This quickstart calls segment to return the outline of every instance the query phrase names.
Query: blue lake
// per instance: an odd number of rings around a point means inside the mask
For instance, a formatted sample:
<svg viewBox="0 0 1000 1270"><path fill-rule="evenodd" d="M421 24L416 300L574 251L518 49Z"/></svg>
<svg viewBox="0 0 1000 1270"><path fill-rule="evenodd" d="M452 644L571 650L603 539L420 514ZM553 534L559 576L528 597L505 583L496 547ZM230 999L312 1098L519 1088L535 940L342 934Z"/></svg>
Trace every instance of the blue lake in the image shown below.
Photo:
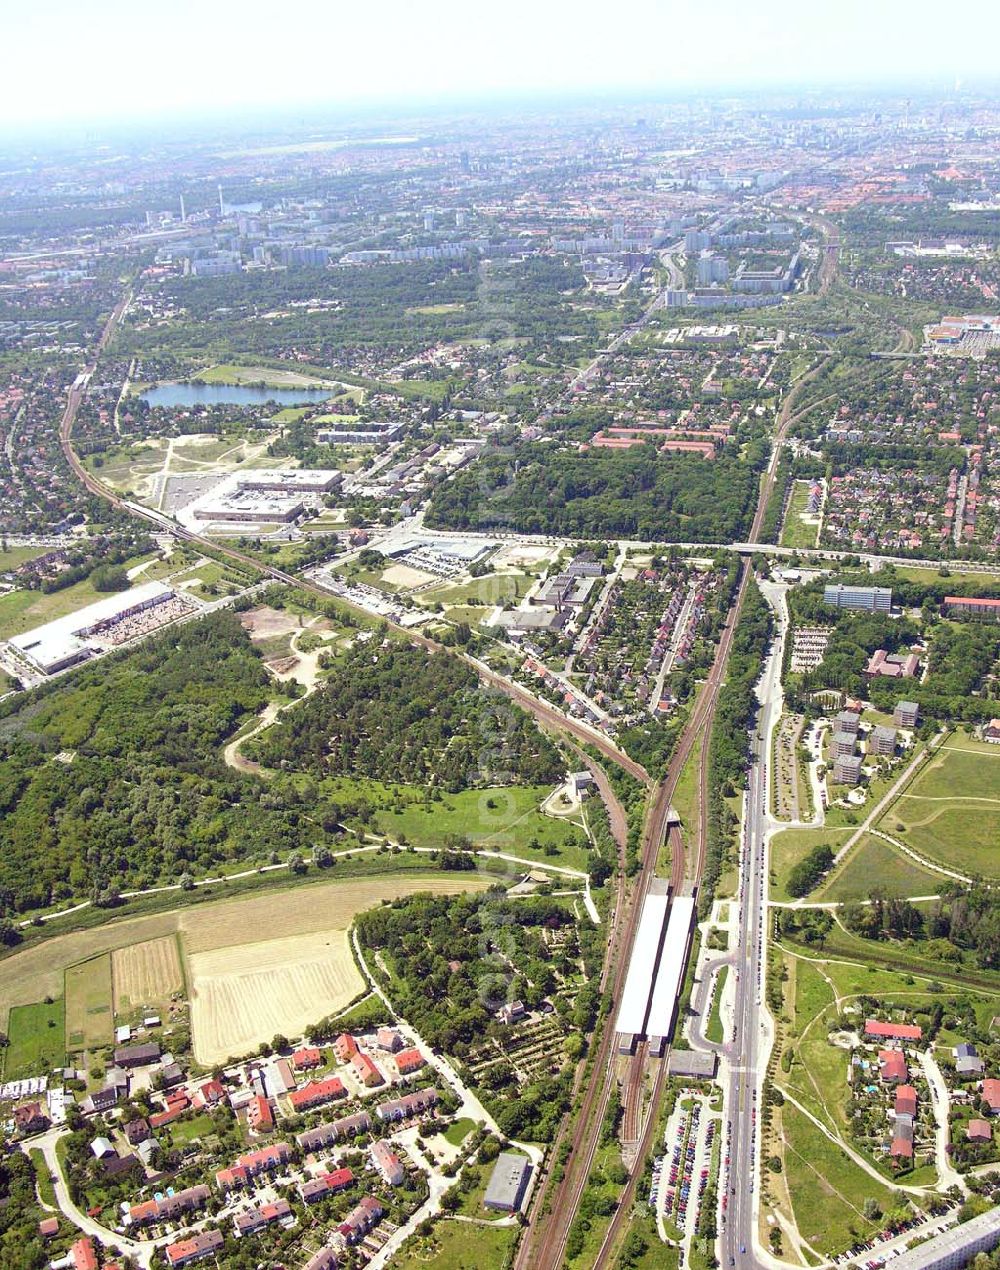
<svg viewBox="0 0 1000 1270"><path fill-rule="evenodd" d="M151 406L173 408L225 404L253 406L274 402L281 406L288 406L321 403L332 395L332 389L258 387L243 385L210 384L177 382L158 384L140 395Z"/></svg>

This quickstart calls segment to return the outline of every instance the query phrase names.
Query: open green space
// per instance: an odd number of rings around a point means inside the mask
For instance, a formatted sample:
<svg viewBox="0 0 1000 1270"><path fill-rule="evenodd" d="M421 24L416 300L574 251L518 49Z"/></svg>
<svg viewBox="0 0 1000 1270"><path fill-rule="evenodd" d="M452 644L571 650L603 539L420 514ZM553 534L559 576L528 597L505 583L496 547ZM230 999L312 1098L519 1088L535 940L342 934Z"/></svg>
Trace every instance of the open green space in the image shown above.
<svg viewBox="0 0 1000 1270"><path fill-rule="evenodd" d="M331 798L346 793L345 785L353 786L353 793L362 792L377 803L376 820L381 831L392 839L420 847L440 847L449 835L468 837L477 848L519 855L526 859L587 872L592 855L579 822L545 815L538 810L540 803L552 790L542 786L512 786L465 791L445 795L441 801L424 800L423 791L413 787L388 787L375 782L342 780L329 783Z"/></svg>
<svg viewBox="0 0 1000 1270"><path fill-rule="evenodd" d="M42 1150L38 1148L30 1148L29 1157L35 1171L37 1193L40 1201L55 1211L57 1204L52 1176Z"/></svg>
<svg viewBox="0 0 1000 1270"><path fill-rule="evenodd" d="M770 899L778 901L787 901L792 899L785 890L785 883L792 868L798 864L816 847L826 845L836 854L852 833L848 828L829 829L820 827L813 829L789 829L778 832L770 841L770 854L771 882Z"/></svg>
<svg viewBox="0 0 1000 1270"><path fill-rule="evenodd" d="M111 1044L113 1040L113 995L111 957L107 953L67 968L65 975L65 1001L66 1047L71 1053Z"/></svg>
<svg viewBox="0 0 1000 1270"><path fill-rule="evenodd" d="M1000 754L995 748L978 742L962 733L955 733L879 820L879 827L934 862L963 873L990 878L1000 877Z"/></svg>
<svg viewBox="0 0 1000 1270"><path fill-rule="evenodd" d="M812 1247L826 1255L835 1255L853 1244L859 1234L872 1234L878 1226L863 1216L864 1200L871 1196L884 1205L888 1202L889 1190L856 1165L844 1150L831 1141L798 1109L787 1103L780 1112L784 1143L784 1166L796 1222L801 1235Z"/></svg>
<svg viewBox="0 0 1000 1270"><path fill-rule="evenodd" d="M820 901L840 902L866 899L876 887L886 895L910 897L936 894L946 879L941 875L924 868L882 839L867 833L831 873L811 898Z"/></svg>
<svg viewBox="0 0 1000 1270"><path fill-rule="evenodd" d="M263 384L269 387L324 387L330 383L317 376L305 374L298 369L281 370L270 366L251 365L247 366L228 363L222 363L207 368L197 373L193 378L201 383L234 385L247 384Z"/></svg>
<svg viewBox="0 0 1000 1270"><path fill-rule="evenodd" d="M182 1119L175 1122L169 1128L170 1139L175 1147L182 1147L199 1140L214 1131L214 1125L210 1114L203 1113L188 1119Z"/></svg>
<svg viewBox="0 0 1000 1270"><path fill-rule="evenodd" d="M817 525L804 522L802 516L806 513L809 497L810 481L797 480L793 487L781 533L780 545L789 548L811 548L816 547Z"/></svg>
<svg viewBox="0 0 1000 1270"><path fill-rule="evenodd" d="M517 1227L471 1226L463 1222L440 1219L434 1225L432 1232L426 1236L416 1236L407 1240L403 1248L392 1260L397 1270L423 1270L429 1266L437 1270L480 1270L484 1267L500 1269L508 1264L518 1234Z"/></svg>
<svg viewBox="0 0 1000 1270"><path fill-rule="evenodd" d="M476 1127L476 1122L468 1118L460 1118L449 1123L442 1133L444 1137L452 1146L459 1147Z"/></svg>
<svg viewBox="0 0 1000 1270"><path fill-rule="evenodd" d="M729 972L729 966L723 966L717 977L712 1006L706 1030L706 1039L715 1044L722 1044L724 1040L724 1030L721 1015L721 1003Z"/></svg>
<svg viewBox="0 0 1000 1270"><path fill-rule="evenodd" d="M0 552L0 574L14 570L46 553L50 549L45 547L21 546L10 546Z"/></svg>
<svg viewBox="0 0 1000 1270"><path fill-rule="evenodd" d="M4 1079L9 1080L47 1072L55 1067L64 1065L66 1055L64 1001L61 997L51 1001L14 1006L10 1009L7 1022L8 1045L4 1052Z"/></svg>
<svg viewBox="0 0 1000 1270"><path fill-rule="evenodd" d="M470 600L480 600L485 607L521 599L527 593L535 579L531 576L523 574L490 574L461 584L432 590L419 597L423 603L434 604L439 602L449 607L468 604Z"/></svg>

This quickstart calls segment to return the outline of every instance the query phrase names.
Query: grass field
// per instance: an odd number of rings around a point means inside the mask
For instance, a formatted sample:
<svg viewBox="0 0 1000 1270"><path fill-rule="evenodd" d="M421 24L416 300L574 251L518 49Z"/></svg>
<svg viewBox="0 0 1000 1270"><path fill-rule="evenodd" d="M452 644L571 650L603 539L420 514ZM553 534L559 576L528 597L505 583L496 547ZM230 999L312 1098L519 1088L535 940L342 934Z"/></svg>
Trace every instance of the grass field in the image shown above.
<svg viewBox="0 0 1000 1270"><path fill-rule="evenodd" d="M841 1252L855 1242L856 1233L873 1233L878 1227L863 1216L864 1200L872 1195L884 1206L889 1202L889 1190L854 1164L846 1153L818 1130L808 1118L787 1102L781 1111L781 1123L784 1142L784 1166L796 1221L800 1234L816 1251L828 1256Z"/></svg>
<svg viewBox="0 0 1000 1270"><path fill-rule="evenodd" d="M114 1023L111 955L106 953L68 968L65 973L65 1006L66 1048L72 1052L112 1044Z"/></svg>
<svg viewBox="0 0 1000 1270"><path fill-rule="evenodd" d="M5 1080L49 1072L53 1067L64 1066L66 1057L65 1034L65 1015L63 998L59 996L49 1004L43 1001L15 1007L10 1010L7 1023L9 1044L4 1052L3 1067Z"/></svg>
<svg viewBox="0 0 1000 1270"><path fill-rule="evenodd" d="M416 1236L407 1240L402 1251L393 1258L393 1265L398 1270L481 1270L486 1266L493 1270L501 1270L509 1264L518 1231L512 1227L470 1226L464 1223L443 1219L436 1222L430 1235L424 1237Z"/></svg>
<svg viewBox="0 0 1000 1270"><path fill-rule="evenodd" d="M111 955L115 1013L121 1015L127 1015L133 1012L163 1013L175 993L184 992L184 979L176 936L164 936L115 950Z"/></svg>
<svg viewBox="0 0 1000 1270"><path fill-rule="evenodd" d="M518 573L497 573L473 579L465 583L431 590L418 597L424 603L430 604L440 602L446 606L465 605L472 599L480 600L487 607L520 599L526 594L535 580L532 576Z"/></svg>
<svg viewBox="0 0 1000 1270"><path fill-rule="evenodd" d="M794 483L781 534L780 545L789 548L812 548L816 546L818 525L814 523L810 524L803 520L808 505L810 482L801 480Z"/></svg>
<svg viewBox="0 0 1000 1270"><path fill-rule="evenodd" d="M14 546L0 551L0 573L12 571L44 554L51 549L46 547Z"/></svg>
<svg viewBox="0 0 1000 1270"><path fill-rule="evenodd" d="M48 594L32 590L16 590L0 597L0 639L6 639L73 612L100 599L107 598L106 594L97 591L89 579L84 579L76 584ZM126 562L124 568L129 568L146 557L137 557Z"/></svg>
<svg viewBox="0 0 1000 1270"><path fill-rule="evenodd" d="M925 869L882 839L866 834L810 898L820 901L848 901L868 898L875 885L887 895L913 897L937 894L947 880L944 876Z"/></svg>
<svg viewBox="0 0 1000 1270"><path fill-rule="evenodd" d="M770 846L771 891L770 898L777 901L787 901L793 898L786 893L785 884L790 870L804 858L813 848L826 844L835 854L844 845L852 831L846 828L833 830L822 828L812 829L791 829L780 831L771 839Z"/></svg>
<svg viewBox="0 0 1000 1270"><path fill-rule="evenodd" d="M233 385L262 383L270 387L308 387L315 388L328 386L330 382L318 376L304 374L299 370L282 370L264 366L245 366L234 364L218 364L202 371L193 377L197 381L203 383Z"/></svg>
<svg viewBox="0 0 1000 1270"><path fill-rule="evenodd" d="M706 1039L715 1044L721 1044L724 1040L724 1030L721 1015L721 1003L729 972L729 966L723 966L718 975L710 1015L706 1029Z"/></svg>
<svg viewBox="0 0 1000 1270"><path fill-rule="evenodd" d="M961 733L953 735L883 816L878 826L929 859L960 872L991 878L1000 877L1000 751L995 747L982 744Z"/></svg>
<svg viewBox="0 0 1000 1270"><path fill-rule="evenodd" d="M538 810L541 801L551 792L549 788L512 786L447 794L442 802L404 801L401 811L392 810L392 803L382 805L376 816L380 830L398 842L402 833L407 842L416 846L440 847L446 834L468 836L477 847L518 855L528 860L586 871L589 865L590 849L577 843L586 840L579 822L548 816ZM417 791L406 790L411 798Z"/></svg>

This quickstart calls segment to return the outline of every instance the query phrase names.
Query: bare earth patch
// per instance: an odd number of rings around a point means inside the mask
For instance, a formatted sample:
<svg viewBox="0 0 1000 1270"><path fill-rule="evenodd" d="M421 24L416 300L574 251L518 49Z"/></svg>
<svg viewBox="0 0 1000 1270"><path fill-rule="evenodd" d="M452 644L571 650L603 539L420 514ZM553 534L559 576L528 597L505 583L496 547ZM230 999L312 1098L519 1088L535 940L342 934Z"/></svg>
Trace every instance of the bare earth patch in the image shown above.
<svg viewBox="0 0 1000 1270"><path fill-rule="evenodd" d="M421 586L437 580L435 575L401 564L391 566L385 570L382 576L384 581L394 585L406 588Z"/></svg>

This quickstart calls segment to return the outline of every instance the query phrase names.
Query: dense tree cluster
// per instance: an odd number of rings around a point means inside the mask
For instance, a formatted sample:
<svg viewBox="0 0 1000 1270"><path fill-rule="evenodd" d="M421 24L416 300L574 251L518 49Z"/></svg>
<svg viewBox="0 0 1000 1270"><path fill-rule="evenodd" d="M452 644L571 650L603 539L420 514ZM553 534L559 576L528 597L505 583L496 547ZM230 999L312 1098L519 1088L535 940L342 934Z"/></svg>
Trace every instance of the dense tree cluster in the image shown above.
<svg viewBox="0 0 1000 1270"><path fill-rule="evenodd" d="M688 454L662 455L651 446L639 446L627 451L570 451L553 447L525 446L501 453L487 453L475 467L436 487L427 511L427 524L438 528L485 529L495 526L531 533L551 533L574 537L632 537L652 541L734 542L744 539L756 495L757 479L751 466L726 453L711 461Z"/></svg>
<svg viewBox="0 0 1000 1270"><path fill-rule="evenodd" d="M558 779L564 767L557 750L538 730L531 717L503 696L483 686L470 666L453 656L431 655L421 649L397 643L382 645L358 644L334 670L318 691L262 735L254 750L267 765L303 769L316 776L346 774L419 785L441 785L452 792L473 786L522 782L541 785Z"/></svg>
<svg viewBox="0 0 1000 1270"><path fill-rule="evenodd" d="M790 896L797 898L807 895L816 886L833 863L834 855L829 846L822 844L813 849L789 871L785 888Z"/></svg>
<svg viewBox="0 0 1000 1270"><path fill-rule="evenodd" d="M752 581L747 590L741 614L733 639L726 681L719 693L710 741L709 758L707 826L707 857L702 886L702 901L710 899L738 827L738 820L725 800L744 784L749 750L748 730L755 716L757 705L754 689L771 635L772 623L771 611L756 585Z"/></svg>
<svg viewBox="0 0 1000 1270"><path fill-rule="evenodd" d="M968 887L949 884L928 913L904 899L887 897L878 889L873 890L868 904L846 905L841 916L845 925L856 934L872 940L907 939L927 941L928 950L941 960L960 961L965 953L971 954L980 968L990 970L1000 969L1000 897L995 890L978 883Z"/></svg>
<svg viewBox="0 0 1000 1270"><path fill-rule="evenodd" d="M0 1164L0 1262L6 1270L39 1270L48 1265L49 1256L38 1233L38 1222L42 1215L35 1202L35 1175L33 1166L27 1157L15 1150L5 1155Z"/></svg>
<svg viewBox="0 0 1000 1270"><path fill-rule="evenodd" d="M266 673L234 614L218 613L149 641L130 653L113 657L9 703L0 727L0 914L22 911L74 895L105 895L114 888L172 880L184 870L295 843L294 814L262 806L263 784L239 777L222 765L218 749L246 718L260 710L268 697Z"/></svg>

